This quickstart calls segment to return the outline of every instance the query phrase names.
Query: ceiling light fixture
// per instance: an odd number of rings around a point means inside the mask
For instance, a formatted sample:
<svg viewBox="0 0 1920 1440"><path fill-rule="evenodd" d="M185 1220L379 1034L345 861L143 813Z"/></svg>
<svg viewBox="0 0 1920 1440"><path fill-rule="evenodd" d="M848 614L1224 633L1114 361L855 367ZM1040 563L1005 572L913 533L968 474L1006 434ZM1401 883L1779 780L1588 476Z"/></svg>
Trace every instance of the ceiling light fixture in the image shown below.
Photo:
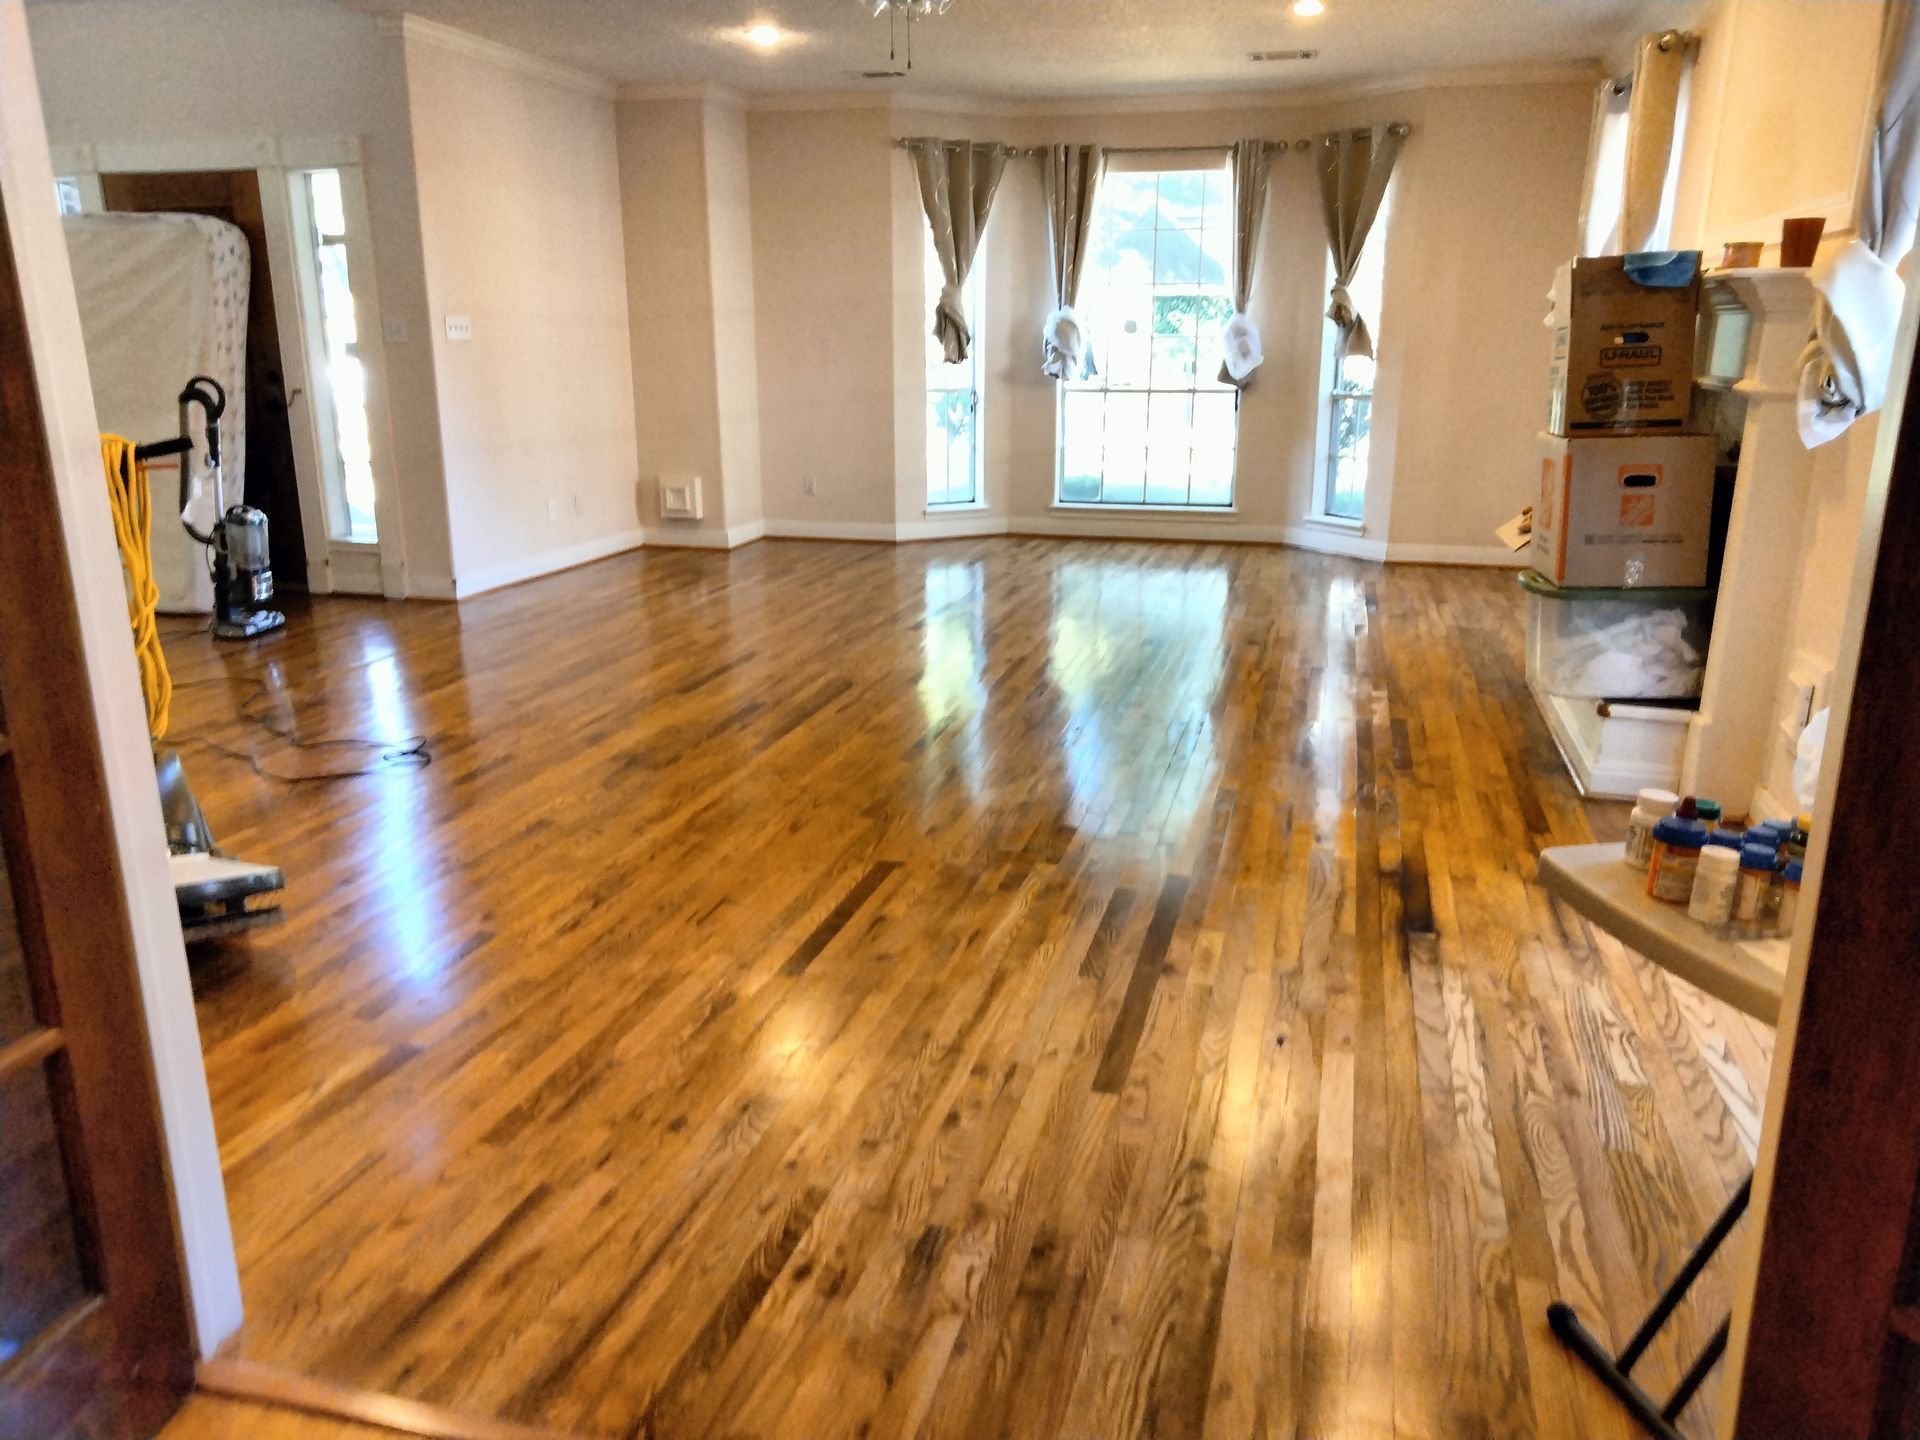
<svg viewBox="0 0 1920 1440"><path fill-rule="evenodd" d="M890 60L898 60L898 27L904 21L907 33L905 67L908 72L912 69L913 24L917 21L946 14L954 0L852 0L860 9L874 18L887 15L890 26Z"/></svg>
<svg viewBox="0 0 1920 1440"><path fill-rule="evenodd" d="M1322 14L1326 8L1324 0L1295 0L1291 7L1294 15L1303 18L1309 18Z"/></svg>
<svg viewBox="0 0 1920 1440"><path fill-rule="evenodd" d="M786 36L776 25L762 23L754 25L745 32L748 40L755 45L764 48L770 48L779 44Z"/></svg>

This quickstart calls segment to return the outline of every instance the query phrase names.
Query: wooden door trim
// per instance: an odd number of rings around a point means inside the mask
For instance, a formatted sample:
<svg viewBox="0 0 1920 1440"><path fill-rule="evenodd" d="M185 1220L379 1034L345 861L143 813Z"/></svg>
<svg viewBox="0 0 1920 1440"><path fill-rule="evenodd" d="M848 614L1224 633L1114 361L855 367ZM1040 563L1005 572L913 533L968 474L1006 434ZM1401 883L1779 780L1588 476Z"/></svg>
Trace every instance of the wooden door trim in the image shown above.
<svg viewBox="0 0 1920 1440"><path fill-rule="evenodd" d="M509 1421L466 1416L435 1406L378 1392L362 1390L248 1360L216 1357L202 1362L197 1371L201 1393L327 1418L352 1422L426 1440L579 1440L575 1434Z"/></svg>

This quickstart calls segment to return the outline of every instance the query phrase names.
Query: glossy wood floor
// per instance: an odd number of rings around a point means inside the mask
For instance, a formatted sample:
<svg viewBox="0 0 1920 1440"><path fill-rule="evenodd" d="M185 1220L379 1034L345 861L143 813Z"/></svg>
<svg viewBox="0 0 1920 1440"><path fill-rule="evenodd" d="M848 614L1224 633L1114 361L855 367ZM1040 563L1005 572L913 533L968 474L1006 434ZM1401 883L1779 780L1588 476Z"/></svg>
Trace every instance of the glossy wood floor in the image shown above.
<svg viewBox="0 0 1920 1440"><path fill-rule="evenodd" d="M197 742L186 753L207 812L229 850L285 866L289 923L201 958L196 987L250 1315L239 1353L356 1386L601 1437L842 1437L1627 1437L1611 1401L1551 1340L1542 1312L1559 1295L1620 1333L1748 1168L1770 1036L1592 933L1531 883L1536 848L1592 833L1520 677L1518 592L1508 574L1368 565L1278 549L998 540L889 548L769 541L732 554L638 553L454 606L327 600L252 649L175 635L175 731L293 772L357 759L345 750L294 751L234 715L240 702L305 736L430 736L432 767L288 788ZM1718 1273L1644 1364L1662 1389L1726 1303ZM1688 1423L1708 1434L1714 1384Z"/></svg>

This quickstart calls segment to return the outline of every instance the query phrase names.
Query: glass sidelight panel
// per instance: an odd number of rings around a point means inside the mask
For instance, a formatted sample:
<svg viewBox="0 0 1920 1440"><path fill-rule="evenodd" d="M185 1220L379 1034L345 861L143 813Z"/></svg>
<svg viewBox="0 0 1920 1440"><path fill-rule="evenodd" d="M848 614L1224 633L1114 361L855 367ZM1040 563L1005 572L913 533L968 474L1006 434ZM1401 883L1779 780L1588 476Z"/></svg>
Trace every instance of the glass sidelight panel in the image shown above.
<svg viewBox="0 0 1920 1440"><path fill-rule="evenodd" d="M0 1080L0 1364L12 1356L91 1293L80 1264L73 1214L45 1066L32 1065Z"/></svg>
<svg viewBox="0 0 1920 1440"><path fill-rule="evenodd" d="M341 176L337 169L305 172L302 189L312 270L302 294L308 299L310 325L317 332L315 384L323 462L326 473L328 522L334 539L362 542L376 541L375 491L365 365L362 360L348 256L347 220Z"/></svg>

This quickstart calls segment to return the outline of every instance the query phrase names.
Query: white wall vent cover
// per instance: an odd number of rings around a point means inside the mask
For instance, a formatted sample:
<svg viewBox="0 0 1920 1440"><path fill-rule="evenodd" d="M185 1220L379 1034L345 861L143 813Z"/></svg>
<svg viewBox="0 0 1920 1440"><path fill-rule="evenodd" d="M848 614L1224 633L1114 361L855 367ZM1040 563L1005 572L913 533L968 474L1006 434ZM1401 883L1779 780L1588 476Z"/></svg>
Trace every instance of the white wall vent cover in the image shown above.
<svg viewBox="0 0 1920 1440"><path fill-rule="evenodd" d="M695 477L662 477L659 482L659 511L662 519L700 520L703 514L701 478Z"/></svg>

